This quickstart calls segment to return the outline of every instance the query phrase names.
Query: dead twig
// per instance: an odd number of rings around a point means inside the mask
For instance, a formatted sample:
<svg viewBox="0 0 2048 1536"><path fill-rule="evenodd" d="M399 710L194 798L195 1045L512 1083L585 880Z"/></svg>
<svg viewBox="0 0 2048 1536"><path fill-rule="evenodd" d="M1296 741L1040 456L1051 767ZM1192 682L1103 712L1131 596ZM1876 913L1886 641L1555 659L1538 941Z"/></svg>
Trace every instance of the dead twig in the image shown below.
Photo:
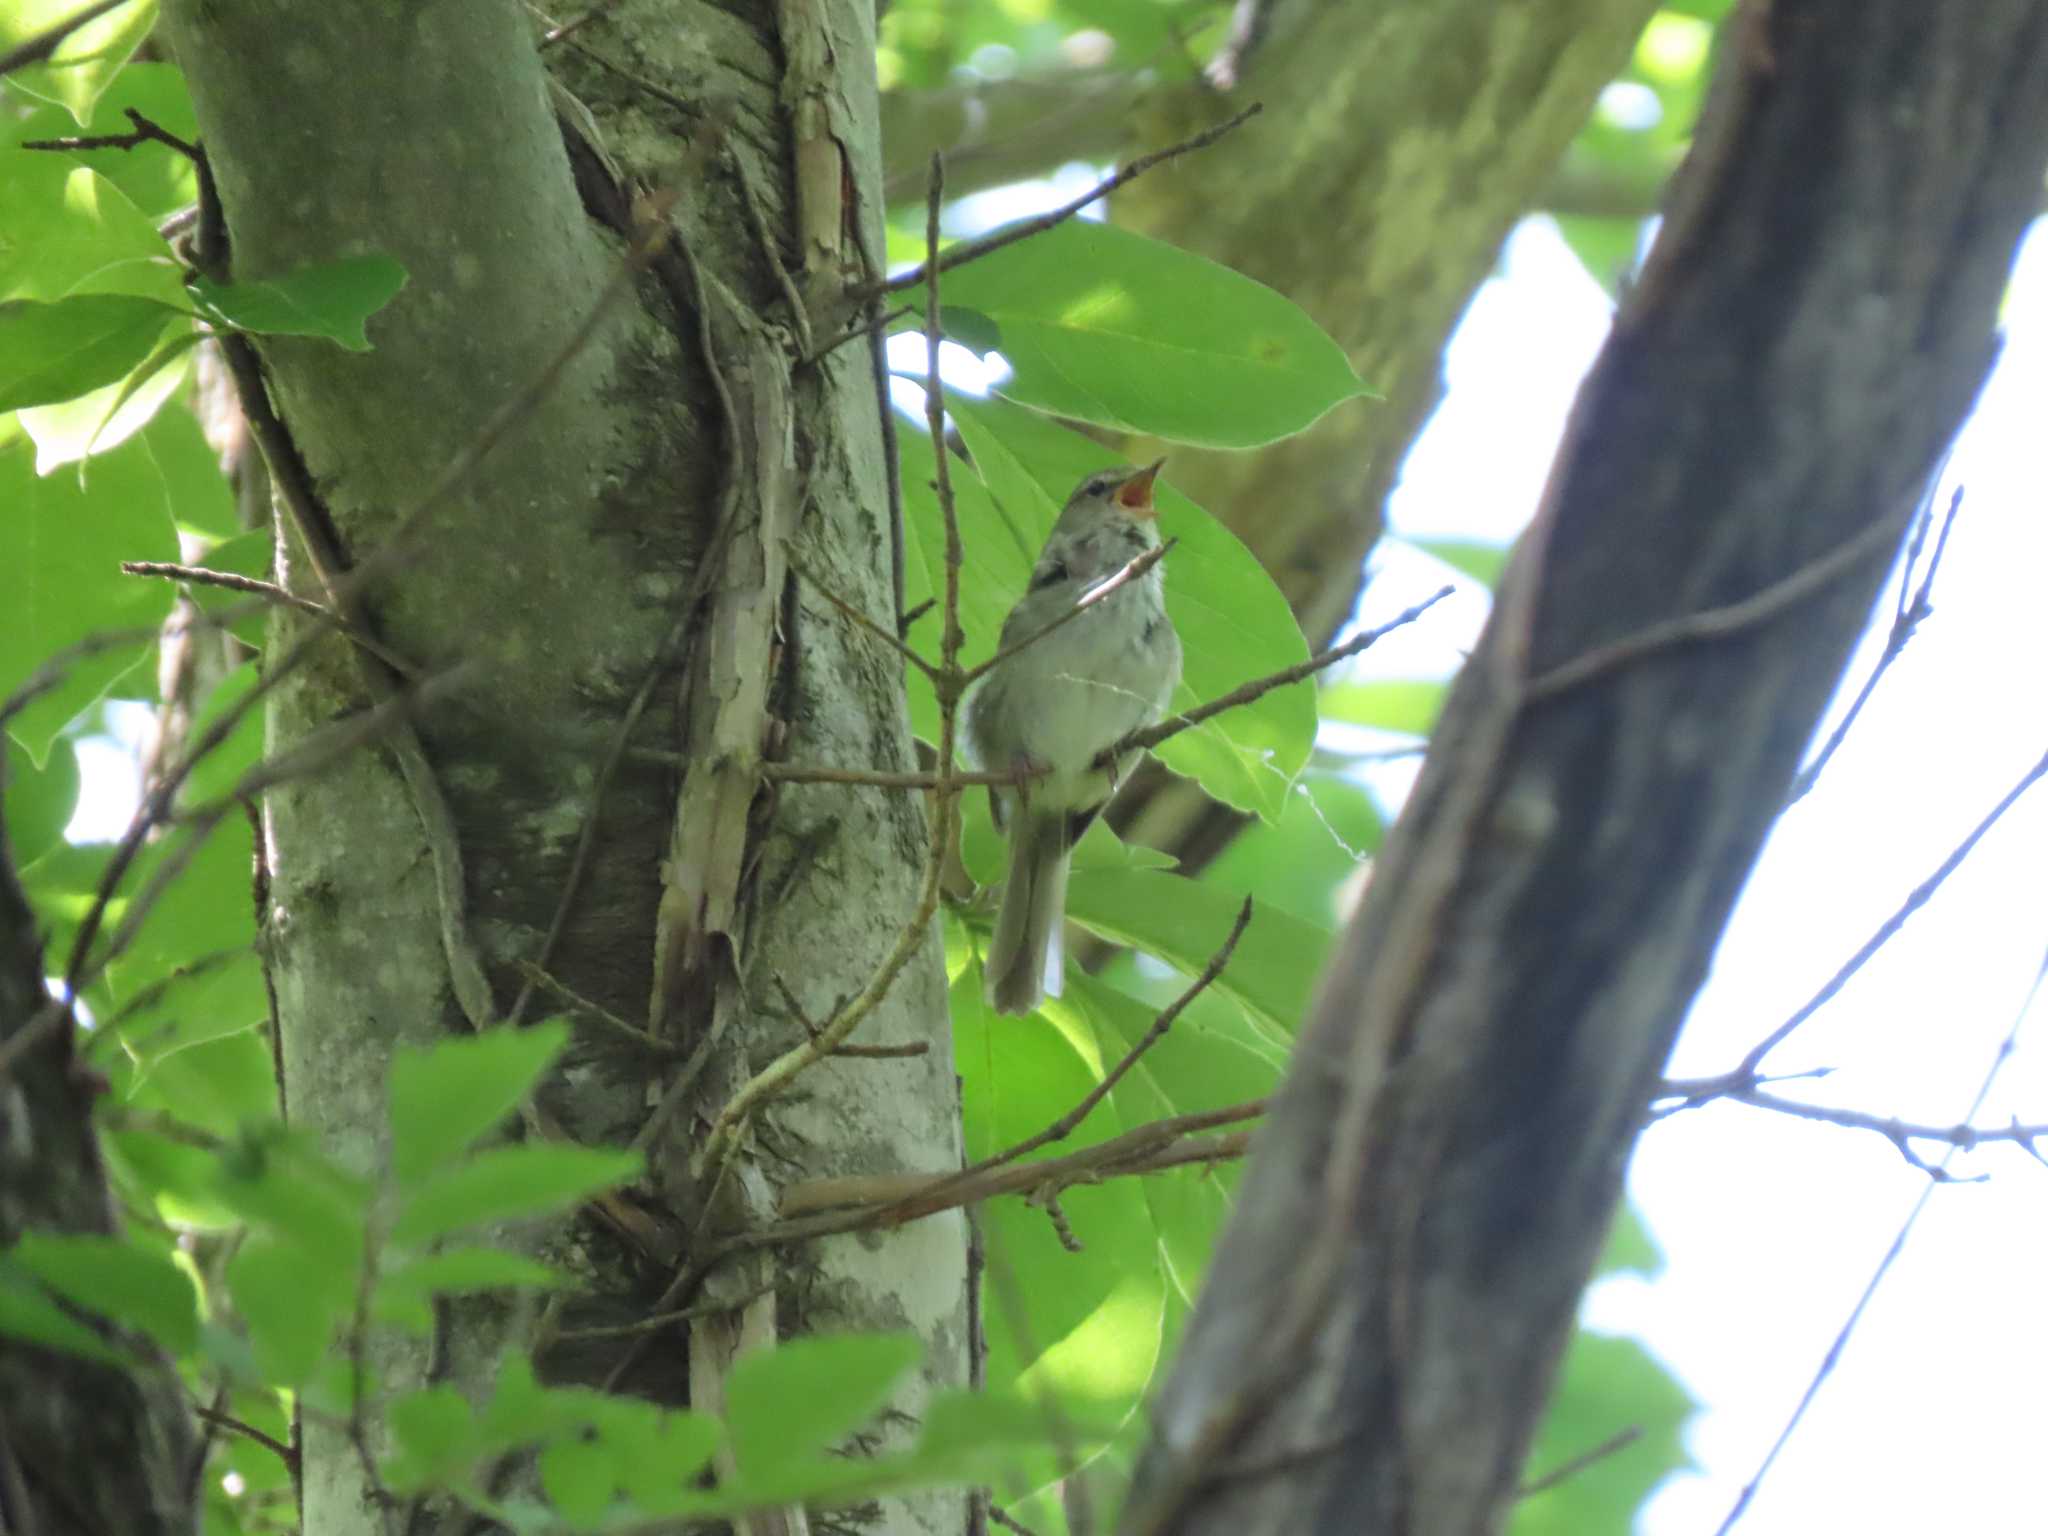
<svg viewBox="0 0 2048 1536"><path fill-rule="evenodd" d="M1049 212L1015 223L984 238L955 245L940 256L934 239L928 240L927 260L921 267L889 279L854 297L862 299L905 291L926 282L928 275L942 273L1055 227L1149 171L1178 158L1208 147L1262 112L1262 104L1254 102L1229 119L1166 148L1137 158L1078 198ZM936 336L929 343L936 349Z"/></svg>

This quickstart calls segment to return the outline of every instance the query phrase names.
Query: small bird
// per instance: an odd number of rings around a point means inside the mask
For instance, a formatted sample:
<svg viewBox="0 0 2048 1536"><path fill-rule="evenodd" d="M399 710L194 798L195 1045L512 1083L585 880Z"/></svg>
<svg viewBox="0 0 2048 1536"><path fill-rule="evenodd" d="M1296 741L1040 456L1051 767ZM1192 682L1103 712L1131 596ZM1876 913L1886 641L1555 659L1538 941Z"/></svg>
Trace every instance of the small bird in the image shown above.
<svg viewBox="0 0 2048 1536"><path fill-rule="evenodd" d="M1080 605L1083 612L996 665L970 692L964 704L966 755L982 771L1038 770L1042 776L990 793L996 825L1009 831L1010 865L994 936L984 963L986 1001L1000 1013L1028 1014L1048 995L1059 996L1063 978L1062 925L1070 851L1136 758L1131 752L1110 771L1093 765L1100 753L1129 733L1158 721L1181 676L1181 642L1164 609L1161 563L1090 601L1093 594L1160 542L1151 491L1163 459L1142 468L1110 468L1084 478L1066 503L1031 573L1029 588L1002 625L998 653L1028 640Z"/></svg>

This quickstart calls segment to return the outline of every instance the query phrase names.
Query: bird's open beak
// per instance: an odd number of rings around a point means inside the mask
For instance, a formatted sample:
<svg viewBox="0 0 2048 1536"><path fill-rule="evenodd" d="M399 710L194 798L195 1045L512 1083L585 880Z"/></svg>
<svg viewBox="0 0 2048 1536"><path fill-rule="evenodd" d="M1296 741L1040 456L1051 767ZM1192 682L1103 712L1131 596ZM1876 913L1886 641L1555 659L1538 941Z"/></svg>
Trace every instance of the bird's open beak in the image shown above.
<svg viewBox="0 0 2048 1536"><path fill-rule="evenodd" d="M1134 517L1142 519L1157 516L1157 510L1152 501L1153 482L1166 459L1162 457L1136 473L1118 487L1113 495L1113 501Z"/></svg>

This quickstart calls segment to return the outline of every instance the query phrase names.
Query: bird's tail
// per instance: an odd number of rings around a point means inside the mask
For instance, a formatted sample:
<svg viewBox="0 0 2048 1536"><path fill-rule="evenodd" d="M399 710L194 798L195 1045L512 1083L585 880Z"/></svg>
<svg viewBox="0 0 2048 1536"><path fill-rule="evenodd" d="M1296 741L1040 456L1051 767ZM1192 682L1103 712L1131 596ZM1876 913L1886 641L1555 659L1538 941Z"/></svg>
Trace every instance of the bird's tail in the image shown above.
<svg viewBox="0 0 2048 1536"><path fill-rule="evenodd" d="M1019 816L1011 842L1011 861L995 932L984 964L985 998L1001 1014L1023 1014L1033 1011L1046 995L1059 996L1063 979L1062 927L1070 852L1066 814L1044 815L1027 811Z"/></svg>

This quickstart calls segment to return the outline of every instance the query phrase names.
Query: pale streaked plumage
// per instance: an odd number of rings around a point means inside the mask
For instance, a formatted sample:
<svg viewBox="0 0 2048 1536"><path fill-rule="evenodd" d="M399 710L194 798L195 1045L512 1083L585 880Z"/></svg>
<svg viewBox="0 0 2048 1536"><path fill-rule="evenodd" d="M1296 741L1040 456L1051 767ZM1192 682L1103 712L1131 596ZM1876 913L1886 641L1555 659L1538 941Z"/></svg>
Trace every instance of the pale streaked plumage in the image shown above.
<svg viewBox="0 0 2048 1536"><path fill-rule="evenodd" d="M1181 675L1181 644L1164 610L1162 564L1098 600L1076 617L995 668L967 697L964 715L966 753L988 772L1028 766L1050 770L1020 790L999 790L992 795L998 823L1009 830L1011 860L996 931L984 964L988 1003L1002 1013L1029 1013L1047 993L1059 995L1063 964L1061 934L1069 853L1114 788L1110 775L1090 765L1103 748L1160 717ZM1103 470L1083 481L1067 502L1033 570L1029 588L1004 623L999 649L1039 632L1092 590L1159 542L1150 492L1159 463L1144 468ZM1119 779L1133 764L1128 759L1116 768Z"/></svg>

